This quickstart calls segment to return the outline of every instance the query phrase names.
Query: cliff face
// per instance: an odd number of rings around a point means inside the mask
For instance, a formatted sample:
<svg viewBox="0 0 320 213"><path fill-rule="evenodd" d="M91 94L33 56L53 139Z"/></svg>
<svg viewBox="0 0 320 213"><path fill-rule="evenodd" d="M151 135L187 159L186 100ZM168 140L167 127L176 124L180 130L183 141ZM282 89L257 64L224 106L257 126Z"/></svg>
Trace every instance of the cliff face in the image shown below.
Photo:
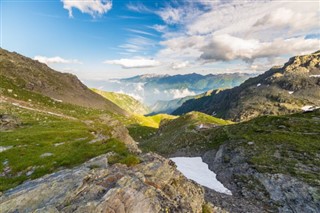
<svg viewBox="0 0 320 213"><path fill-rule="evenodd" d="M0 207L3 212L90 212L115 212L119 213L126 212L136 213L173 212L194 212L198 213L202 212L202 206L204 203L204 192L202 188L194 183L186 179L181 173L177 171L173 162L154 154L146 154L142 156L143 163L130 167L121 164L117 164L110 166L107 162L107 154L93 159L79 167L72 169L63 170L58 172L33 181L27 182L14 189L7 191L1 198Z"/></svg>
<svg viewBox="0 0 320 213"><path fill-rule="evenodd" d="M221 91L213 91L211 95L186 102L179 108L172 114L181 114L192 111L200 111L212 115L226 119L230 119L236 121L245 121L263 115L279 115L300 112L302 107L306 105L316 106L320 106L320 53L319 51L309 55L292 57L283 67L277 67L273 68L261 75L246 81L238 87L232 89Z"/></svg>

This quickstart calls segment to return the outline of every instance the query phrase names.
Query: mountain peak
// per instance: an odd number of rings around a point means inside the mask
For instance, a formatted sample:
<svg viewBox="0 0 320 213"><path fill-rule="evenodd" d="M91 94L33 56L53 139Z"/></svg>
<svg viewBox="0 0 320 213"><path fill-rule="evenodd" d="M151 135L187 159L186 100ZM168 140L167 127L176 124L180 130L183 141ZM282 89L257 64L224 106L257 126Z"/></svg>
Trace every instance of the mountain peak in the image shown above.
<svg viewBox="0 0 320 213"><path fill-rule="evenodd" d="M312 54L296 56L289 59L289 60L284 66L284 72L289 72L308 73L313 74L314 71L319 69L320 67L320 50Z"/></svg>

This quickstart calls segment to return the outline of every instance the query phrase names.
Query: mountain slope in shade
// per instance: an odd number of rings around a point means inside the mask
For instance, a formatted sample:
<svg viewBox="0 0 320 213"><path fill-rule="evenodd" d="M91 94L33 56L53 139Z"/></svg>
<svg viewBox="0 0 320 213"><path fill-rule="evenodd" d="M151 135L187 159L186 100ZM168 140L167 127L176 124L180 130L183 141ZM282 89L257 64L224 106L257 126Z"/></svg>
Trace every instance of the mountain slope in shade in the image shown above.
<svg viewBox="0 0 320 213"><path fill-rule="evenodd" d="M282 67L275 67L271 69L263 74L253 78L249 79L239 86L232 89L221 91L217 90L213 91L211 95L185 102L182 106L172 113L177 115L193 111L199 111L219 117L236 121L244 121L262 115L271 114L278 115L299 112L306 106L320 106L320 51L313 53L314 54L293 57Z"/></svg>
<svg viewBox="0 0 320 213"><path fill-rule="evenodd" d="M109 100L110 101L117 105L128 112L136 114L143 114L141 115L148 114L150 111L150 109L146 106L139 102L139 101L128 95L119 93L102 91L97 89L92 89L92 91L93 91Z"/></svg>
<svg viewBox="0 0 320 213"><path fill-rule="evenodd" d="M119 114L126 114L126 112L113 103L100 96L89 89L75 76L71 74L58 72L48 67L47 65L23 56L14 52L12 53L3 49L0 49L0 74L1 78L11 81L16 85L23 89L41 94L52 98L56 100L81 106L94 108L97 109L104 109Z"/></svg>

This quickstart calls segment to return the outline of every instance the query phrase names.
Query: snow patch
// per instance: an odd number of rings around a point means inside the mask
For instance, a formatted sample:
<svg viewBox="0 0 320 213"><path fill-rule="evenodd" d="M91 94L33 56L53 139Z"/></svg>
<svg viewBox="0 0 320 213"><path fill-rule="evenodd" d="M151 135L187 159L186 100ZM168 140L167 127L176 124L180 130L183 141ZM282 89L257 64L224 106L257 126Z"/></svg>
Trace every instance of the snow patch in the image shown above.
<svg viewBox="0 0 320 213"><path fill-rule="evenodd" d="M320 75L309 75L309 77L320 77Z"/></svg>
<svg viewBox="0 0 320 213"><path fill-rule="evenodd" d="M294 91L288 91L288 92L290 95L294 93Z"/></svg>
<svg viewBox="0 0 320 213"><path fill-rule="evenodd" d="M307 106L303 106L301 109L306 112L309 112L314 110L320 108L320 107L318 107L310 105L305 105Z"/></svg>
<svg viewBox="0 0 320 213"><path fill-rule="evenodd" d="M261 85L261 83L259 83L258 82L257 87L260 87Z"/></svg>
<svg viewBox="0 0 320 213"><path fill-rule="evenodd" d="M176 158L171 158L172 162L173 160L177 166L177 169L184 175L189 179L193 180L199 184L214 190L228 195L232 195L231 191L226 188L223 184L216 179L216 174L210 170L209 169L207 164L202 161L201 157L174 157Z"/></svg>

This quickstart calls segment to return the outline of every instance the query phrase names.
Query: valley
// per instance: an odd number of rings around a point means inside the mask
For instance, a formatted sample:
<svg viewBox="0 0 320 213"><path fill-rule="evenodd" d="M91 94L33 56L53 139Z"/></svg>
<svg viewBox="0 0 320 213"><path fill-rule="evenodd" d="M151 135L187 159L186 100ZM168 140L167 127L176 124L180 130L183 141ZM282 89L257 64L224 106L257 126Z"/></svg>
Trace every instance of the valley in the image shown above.
<svg viewBox="0 0 320 213"><path fill-rule="evenodd" d="M142 209L146 212L254 212L258 210L265 212L317 212L319 208L320 136L319 86L318 78L309 75L318 75L320 58L319 52L305 56L294 57L282 68L274 68L259 76L248 80L233 89L211 90L192 98L176 108L174 114L191 106L204 107L208 104L213 107L201 112L194 110L180 115L158 114L148 115L152 110L128 95L88 88L75 78L55 71L42 64L15 53L1 50L1 67L0 132L1 136L0 151L1 208L6 212L22 211L27 208L31 211L54 212L92 212L96 211L127 208L134 213ZM193 166L185 161L179 161L180 157L201 160L203 165L198 162L197 167L207 166L216 176L215 182L205 178L203 183L195 177L195 182L188 179ZM262 92L265 87L276 88L280 98L270 101L277 111L267 110L261 112L255 102L270 104L259 100L267 92ZM250 105L246 102L249 98L237 96L237 108L232 108L233 103L225 102L238 94L250 94ZM46 79L46 73L63 79L58 81L62 86ZM221 104L227 105L223 114L217 100L222 100ZM203 169L197 173L204 177L211 177ZM224 193L214 190L213 185L224 188ZM284 85L288 91L294 90L293 94L285 93L280 85ZM68 99L73 90L77 91L73 99ZM257 86L257 82L269 82L269 86L262 83L261 87ZM49 189L41 193L41 198L38 194L44 187ZM290 73L278 77L283 70ZM240 103L241 114L237 112ZM245 106L252 106L248 110Z"/></svg>

